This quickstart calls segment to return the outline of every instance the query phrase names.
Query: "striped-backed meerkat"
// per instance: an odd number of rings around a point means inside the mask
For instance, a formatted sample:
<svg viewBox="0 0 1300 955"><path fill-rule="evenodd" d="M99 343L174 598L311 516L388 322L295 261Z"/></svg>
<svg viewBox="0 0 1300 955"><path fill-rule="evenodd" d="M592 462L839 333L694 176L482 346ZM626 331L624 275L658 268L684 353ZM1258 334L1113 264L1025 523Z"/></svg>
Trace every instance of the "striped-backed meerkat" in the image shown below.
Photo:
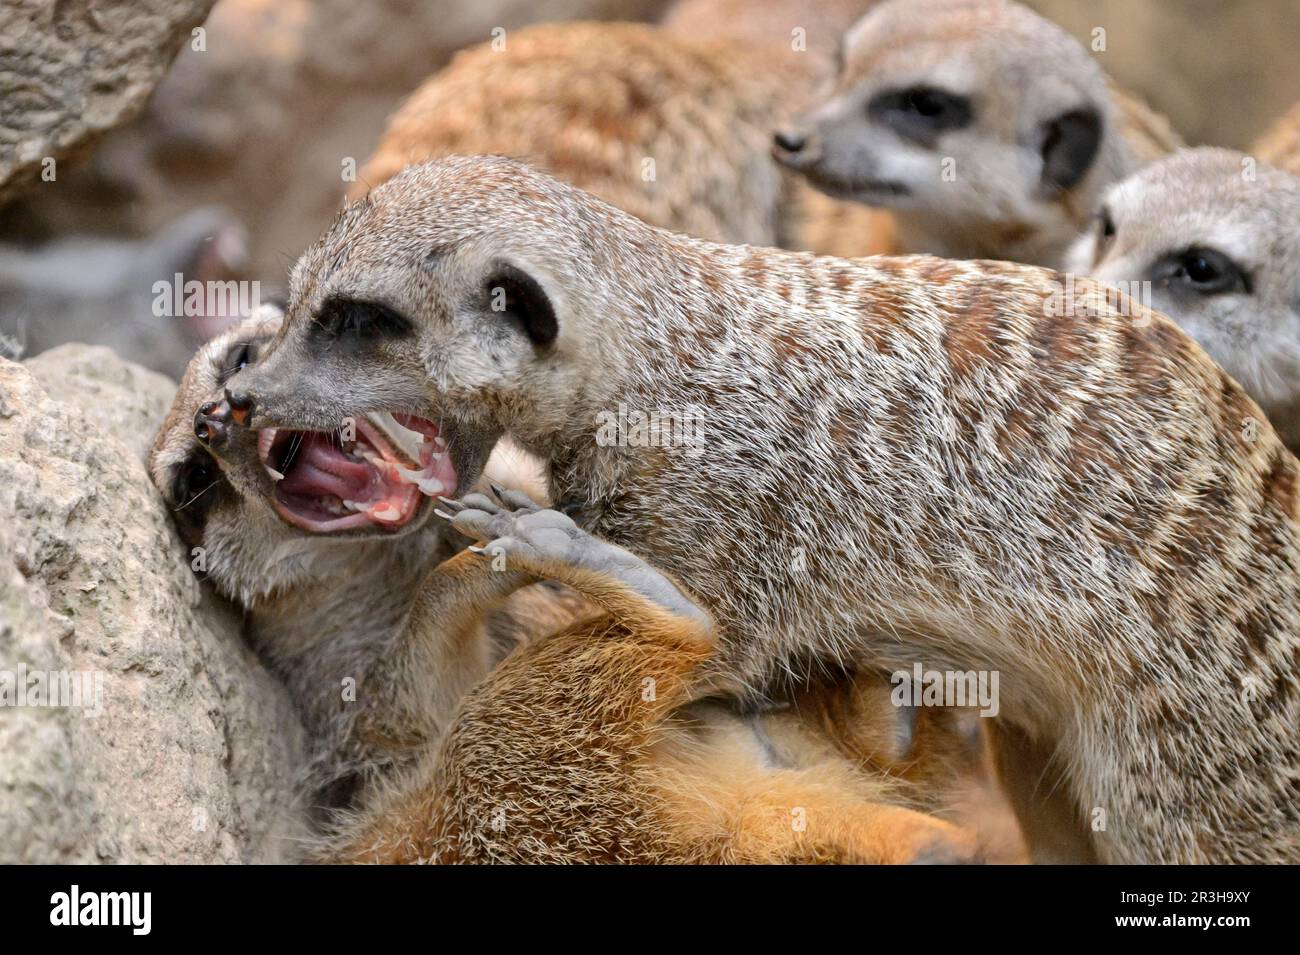
<svg viewBox="0 0 1300 955"><path fill-rule="evenodd" d="M786 709L742 714L721 705L690 703L688 679L712 648L707 616L643 561L579 532L564 515L539 509L517 491L500 491L512 508L472 495L478 511L449 503L457 529L495 541L484 557L460 549L467 540L429 518L435 505L394 476L395 462L417 469L426 449L392 417L356 418L354 444L343 433L241 432L211 397L274 336L281 315L271 308L209 344L194 358L151 454L151 471L189 545L202 548L208 579L247 609L250 640L291 689L314 744L305 786L311 807L336 811L317 817L323 834L308 854L322 861L843 861L876 862L963 861L976 858L975 833L918 810L943 809L970 754L955 712L905 710L892 706L889 683L868 673L803 688ZM534 577L576 582L585 599L547 583L517 589ZM545 544L556 529L563 533L563 551L549 555ZM342 502L387 501L362 513ZM505 650L528 644L493 671ZM579 622L579 629L532 641ZM507 550L509 568L494 563Z"/></svg>
<svg viewBox="0 0 1300 955"><path fill-rule="evenodd" d="M1094 211L1101 191L1146 162L1181 145L1170 126L1132 95L1115 89L1079 42L1056 25L1023 6L1004 0L889 0L868 12L847 34L837 80L794 124L774 134L774 156L828 194L891 210L896 221L895 249L964 258L994 258L1055 266Z"/></svg>
<svg viewBox="0 0 1300 955"><path fill-rule="evenodd" d="M1300 534L1297 462L1266 422L1247 436L1239 422L1260 410L1174 323L1082 279L1066 290L1065 276L1033 267L921 257L848 261L773 250L720 246L654 229L590 196L507 159L461 157L411 168L348 209L295 266L286 324L264 360L228 383L232 413L253 427L327 428L347 414L395 407L438 424L461 480L473 480L497 435L507 433L547 464L554 498L582 508L587 528L673 574L716 620L720 645L710 669L753 689L815 660L1000 672L1000 720L1058 756L1065 787L1102 861L1275 861L1300 859L1300 736ZM698 419L702 432L689 454L655 441L601 439L609 415L627 410Z"/></svg>
<svg viewBox="0 0 1300 955"><path fill-rule="evenodd" d="M653 225L715 241L764 245L801 244L858 255L880 251L889 234L880 214L854 203L836 203L781 168L770 156L771 129L810 94L830 43L821 37L848 16L848 0L834 0L840 18L820 15L809 26L810 50L792 54L788 32L760 45L749 35L729 39L715 32L696 40L687 21L681 29L629 23L572 23L539 25L511 32L500 42L468 48L426 82L399 108L348 194L355 200L413 163L455 154L503 155L521 159L594 194ZM781 10L806 4L777 4Z"/></svg>
<svg viewBox="0 0 1300 955"><path fill-rule="evenodd" d="M1109 283L1119 284L1180 324L1259 404L1290 448L1300 450L1300 178L1228 149L1202 148L1183 151L1153 164L1106 192L1096 226L1077 243L1071 268Z"/></svg>
<svg viewBox="0 0 1300 955"><path fill-rule="evenodd" d="M1300 176L1300 104L1299 102L1277 120L1256 140L1251 149L1251 154L1261 162Z"/></svg>

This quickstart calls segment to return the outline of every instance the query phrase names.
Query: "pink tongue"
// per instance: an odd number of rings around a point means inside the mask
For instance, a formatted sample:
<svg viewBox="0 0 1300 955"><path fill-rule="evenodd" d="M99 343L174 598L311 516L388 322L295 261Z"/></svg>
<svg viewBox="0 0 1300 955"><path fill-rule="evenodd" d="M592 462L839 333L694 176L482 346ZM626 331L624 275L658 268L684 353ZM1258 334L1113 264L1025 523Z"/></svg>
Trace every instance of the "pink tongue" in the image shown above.
<svg viewBox="0 0 1300 955"><path fill-rule="evenodd" d="M343 500L368 501L373 471L366 463L350 459L326 437L309 434L303 441L290 472L277 486L284 493L317 497L333 495Z"/></svg>

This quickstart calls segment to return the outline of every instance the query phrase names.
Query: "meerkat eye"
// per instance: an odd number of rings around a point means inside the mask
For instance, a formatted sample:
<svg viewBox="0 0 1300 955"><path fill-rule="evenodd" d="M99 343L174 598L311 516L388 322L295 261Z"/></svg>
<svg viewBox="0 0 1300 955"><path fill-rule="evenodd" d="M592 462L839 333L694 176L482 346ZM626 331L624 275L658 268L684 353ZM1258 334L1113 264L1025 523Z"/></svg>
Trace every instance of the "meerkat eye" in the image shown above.
<svg viewBox="0 0 1300 955"><path fill-rule="evenodd" d="M358 341L401 337L411 332L414 327L411 322L389 306L377 302L335 297L326 301L313 320L313 332L331 342L342 340Z"/></svg>
<svg viewBox="0 0 1300 955"><path fill-rule="evenodd" d="M931 138L939 132L963 128L971 124L973 117L973 107L970 98L932 87L919 86L883 93L873 98L868 106L868 116L889 126L901 135L920 140Z"/></svg>
<svg viewBox="0 0 1300 955"><path fill-rule="evenodd" d="M234 344L228 351L222 360L217 378L219 385L223 385L237 373L254 361L255 347L253 341L241 341Z"/></svg>
<svg viewBox="0 0 1300 955"><path fill-rule="evenodd" d="M203 527L210 511L217 499L219 487L225 480L224 475L211 457L205 451L197 450L176 469L170 488L173 516L184 540L189 543L195 543L201 536Z"/></svg>
<svg viewBox="0 0 1300 955"><path fill-rule="evenodd" d="M220 479L220 473L214 462L206 453L196 452L177 469L172 485L173 497L178 509L189 507L208 488Z"/></svg>
<svg viewBox="0 0 1300 955"><path fill-rule="evenodd" d="M1177 282L1201 295L1210 295L1228 293L1251 293L1251 282L1248 274L1227 256L1217 250L1205 248L1193 248L1185 251L1170 264L1169 277L1172 282Z"/></svg>
<svg viewBox="0 0 1300 955"><path fill-rule="evenodd" d="M1116 227L1109 209L1103 207L1098 216L1098 225L1094 251L1094 263L1099 263L1104 257L1111 243L1116 235Z"/></svg>

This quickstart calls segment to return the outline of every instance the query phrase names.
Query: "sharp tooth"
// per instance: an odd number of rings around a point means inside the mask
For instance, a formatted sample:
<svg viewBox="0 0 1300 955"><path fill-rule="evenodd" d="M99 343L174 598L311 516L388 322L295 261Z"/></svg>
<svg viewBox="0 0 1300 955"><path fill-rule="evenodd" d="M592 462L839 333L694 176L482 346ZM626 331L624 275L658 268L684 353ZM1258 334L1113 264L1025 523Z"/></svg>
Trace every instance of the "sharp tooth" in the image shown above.
<svg viewBox="0 0 1300 955"><path fill-rule="evenodd" d="M405 454L413 460L419 460L420 450L425 439L424 435L400 424L389 412L374 412L369 415L370 420L380 428L398 447Z"/></svg>
<svg viewBox="0 0 1300 955"><path fill-rule="evenodd" d="M350 510L368 514L373 520L384 521L397 521L401 516L400 510L386 501L382 502L363 504L345 499L342 504Z"/></svg>
<svg viewBox="0 0 1300 955"><path fill-rule="evenodd" d="M285 476L273 468L269 465L264 465L266 472L272 477L273 481L278 482L283 480Z"/></svg>
<svg viewBox="0 0 1300 955"><path fill-rule="evenodd" d="M432 497L442 494L445 490L444 485L438 478L430 477L416 482L419 489L424 495Z"/></svg>
<svg viewBox="0 0 1300 955"><path fill-rule="evenodd" d="M426 477L424 470L420 469L405 468L398 465L392 465L393 470L401 481L410 484L417 484Z"/></svg>

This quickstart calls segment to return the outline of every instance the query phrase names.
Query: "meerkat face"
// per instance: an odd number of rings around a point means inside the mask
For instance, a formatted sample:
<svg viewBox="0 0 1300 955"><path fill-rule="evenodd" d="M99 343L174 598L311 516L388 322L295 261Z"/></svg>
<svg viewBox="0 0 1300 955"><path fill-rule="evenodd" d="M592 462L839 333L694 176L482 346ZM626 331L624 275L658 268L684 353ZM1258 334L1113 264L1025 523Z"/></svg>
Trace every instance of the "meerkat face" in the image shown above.
<svg viewBox="0 0 1300 955"><path fill-rule="evenodd" d="M1188 149L1151 165L1111 189L1105 196L1094 230L1080 239L1071 254L1071 267L1114 285L1124 284L1129 293L1174 319L1267 410L1296 403L1300 391L1300 179L1226 149Z"/></svg>
<svg viewBox="0 0 1300 955"><path fill-rule="evenodd" d="M388 413L444 450L431 493L452 496L475 481L496 439L524 417L541 430L557 426L596 365L583 359L599 344L570 328L565 316L600 313L585 296L582 263L608 223L571 198L578 193L517 163L493 158L453 158L410 168L347 209L295 267L285 325L263 361L236 376L227 386L235 418L258 427L333 430L340 420L368 413Z"/></svg>
<svg viewBox="0 0 1300 955"><path fill-rule="evenodd" d="M774 157L830 194L874 205L932 214L953 221L1037 224L1048 210L1090 175L1104 139L1108 99L1103 75L1075 39L1027 9L1001 0L892 0L873 9L847 34L836 81L807 114L774 137Z"/></svg>
<svg viewBox="0 0 1300 955"><path fill-rule="evenodd" d="M149 463L152 479L169 505L182 539L200 554L205 571L223 594L250 605L258 594L291 587L299 580L319 572L323 561L346 562L350 557L337 544L392 540L424 527L432 510L418 488L398 472L418 472L421 452L415 435L391 416L357 419L355 433L276 430L251 431L234 427L222 389L243 369L255 364L278 331L284 314L276 307L264 306L248 320L206 344L191 361L168 416L153 446Z"/></svg>

